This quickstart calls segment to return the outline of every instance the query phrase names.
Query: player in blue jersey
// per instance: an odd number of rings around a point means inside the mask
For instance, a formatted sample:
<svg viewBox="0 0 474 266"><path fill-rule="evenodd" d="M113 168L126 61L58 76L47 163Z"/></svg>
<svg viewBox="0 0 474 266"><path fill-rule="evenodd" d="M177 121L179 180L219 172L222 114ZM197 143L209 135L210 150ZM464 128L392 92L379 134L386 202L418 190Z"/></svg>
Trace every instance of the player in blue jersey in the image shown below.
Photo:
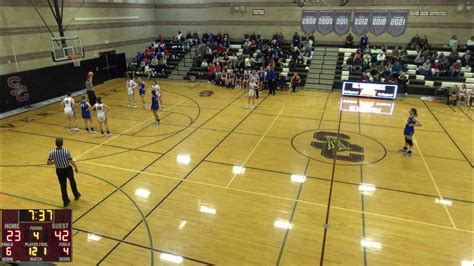
<svg viewBox="0 0 474 266"><path fill-rule="evenodd" d="M84 119L85 127L86 131L89 133L95 133L93 123L92 123L90 111L91 105L87 102L86 97L87 96L82 96L82 99L80 103L82 118ZM90 131L89 128L89 124L90 126Z"/></svg>
<svg viewBox="0 0 474 266"><path fill-rule="evenodd" d="M145 97L147 84L139 78L138 81L139 94L141 98L142 102L142 105L143 109L146 109Z"/></svg>
<svg viewBox="0 0 474 266"><path fill-rule="evenodd" d="M415 132L415 126L421 126L421 124L417 117L417 111L415 108L411 108L409 112L409 116L407 120L407 122L404 129L405 145L400 151L404 152L404 156L411 156L412 154L413 142L413 136Z"/></svg>
<svg viewBox="0 0 474 266"><path fill-rule="evenodd" d="M158 115L159 105L159 97L160 97L157 91L156 90L152 90L151 107L151 109L153 113L155 118L155 122L154 123L155 125L159 125L160 124L160 120Z"/></svg>

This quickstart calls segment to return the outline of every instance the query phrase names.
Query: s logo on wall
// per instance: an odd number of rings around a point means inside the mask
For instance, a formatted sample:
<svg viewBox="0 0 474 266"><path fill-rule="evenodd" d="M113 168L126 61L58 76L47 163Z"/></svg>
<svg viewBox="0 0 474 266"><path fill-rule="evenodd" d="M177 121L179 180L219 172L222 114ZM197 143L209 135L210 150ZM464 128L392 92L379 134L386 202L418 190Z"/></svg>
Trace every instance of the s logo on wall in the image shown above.
<svg viewBox="0 0 474 266"><path fill-rule="evenodd" d="M7 79L7 83L9 88L10 88L10 94L15 97L18 102L23 102L28 100L29 98L28 90L27 86L23 85L21 82L21 78L18 76L12 76Z"/></svg>
<svg viewBox="0 0 474 266"><path fill-rule="evenodd" d="M352 32L357 35L364 35L370 31L374 36L379 36L386 32L393 36L401 36L406 30L409 11L407 10L394 10L390 11L386 10L361 10L347 11L302 11L302 16L301 25L303 32L308 34L317 31L323 35L330 34L333 30L336 34L341 35L346 34L352 26ZM352 17L352 12L354 13Z"/></svg>

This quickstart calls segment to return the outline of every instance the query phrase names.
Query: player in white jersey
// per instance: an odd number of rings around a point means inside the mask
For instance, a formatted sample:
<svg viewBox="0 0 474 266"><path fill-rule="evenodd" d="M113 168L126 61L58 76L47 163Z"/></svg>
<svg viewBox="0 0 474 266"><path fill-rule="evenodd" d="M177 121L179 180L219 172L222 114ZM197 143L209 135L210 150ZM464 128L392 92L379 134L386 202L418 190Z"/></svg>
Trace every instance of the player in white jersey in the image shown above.
<svg viewBox="0 0 474 266"><path fill-rule="evenodd" d="M68 123L66 126L70 131L79 131L79 129L77 125L77 118L75 114L74 108L75 104L74 100L71 96L71 92L67 92L67 96L61 101L61 106L63 107ZM74 120L74 126L73 128L72 124Z"/></svg>
<svg viewBox="0 0 474 266"><path fill-rule="evenodd" d="M162 95L163 97L161 90L161 89L157 82L153 80L152 91L156 91L156 93L158 96L159 101L159 105L162 110L164 110L164 106L162 102Z"/></svg>
<svg viewBox="0 0 474 266"><path fill-rule="evenodd" d="M127 80L126 84L128 96L128 107L132 107L132 105L135 109L137 107L134 96L135 94L135 90L137 87L138 86L136 82L131 78L128 80Z"/></svg>
<svg viewBox="0 0 474 266"><path fill-rule="evenodd" d="M249 82L248 102L248 103L246 107L248 110L248 108L253 109L255 104L256 90L258 89L257 80L256 78L251 78Z"/></svg>
<svg viewBox="0 0 474 266"><path fill-rule="evenodd" d="M92 110L96 110L97 112L97 117L99 125L99 126L102 136L104 136L104 133L103 126L104 124L107 134L108 137L112 136L109 130L107 119L106 112L110 109L106 104L102 103L101 98L102 97L98 97L97 99L97 103L89 109Z"/></svg>

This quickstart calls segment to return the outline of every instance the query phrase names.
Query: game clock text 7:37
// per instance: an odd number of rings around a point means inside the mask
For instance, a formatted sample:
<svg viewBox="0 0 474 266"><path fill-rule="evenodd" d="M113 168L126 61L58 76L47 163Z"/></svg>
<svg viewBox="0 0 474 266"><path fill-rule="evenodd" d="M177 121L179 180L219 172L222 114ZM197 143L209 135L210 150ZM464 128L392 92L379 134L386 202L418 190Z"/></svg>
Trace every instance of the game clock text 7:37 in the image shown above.
<svg viewBox="0 0 474 266"><path fill-rule="evenodd" d="M65 262L72 261L72 239L71 210L48 210L36 209L34 210L2 210L2 246L1 261L6 262L11 261L34 262L43 261L56 262L61 261Z"/></svg>

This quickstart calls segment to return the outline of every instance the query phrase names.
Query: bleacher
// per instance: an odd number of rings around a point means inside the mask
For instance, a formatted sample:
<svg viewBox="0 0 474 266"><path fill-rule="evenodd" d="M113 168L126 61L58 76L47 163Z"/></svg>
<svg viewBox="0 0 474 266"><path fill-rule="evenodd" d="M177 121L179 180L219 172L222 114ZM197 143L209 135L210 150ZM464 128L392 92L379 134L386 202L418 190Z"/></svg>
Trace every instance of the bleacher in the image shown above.
<svg viewBox="0 0 474 266"><path fill-rule="evenodd" d="M304 86L308 72L308 68L310 65L311 59L308 60L306 65L302 64L298 64L294 67L290 65L291 59L286 57L290 54L290 41L285 41L280 47L283 55L280 58L281 64L276 66L274 70L278 73L283 73L290 79L294 72L298 73L301 79L300 86ZM193 65L190 69L185 79L190 76L193 76L197 79L208 80L207 68L203 68L199 63L193 63ZM244 55L244 51L242 47L245 40L241 39L242 40L231 40L227 53L230 54L236 54L238 57ZM264 64L255 62L251 68L257 70ZM243 73L241 70L240 72L242 75Z"/></svg>
<svg viewBox="0 0 474 266"><path fill-rule="evenodd" d="M408 50L407 53L408 54L406 62L406 74L408 78L407 93L411 94L432 95L436 95L438 91L446 89L456 84L456 85L461 86L464 82L467 88L474 89L474 73L466 67L462 67L463 77L435 76L426 76L417 74L417 66L414 61L418 53L414 50ZM343 65L351 55L351 54L357 50L356 48L339 48L339 52L334 88L339 90L342 86L342 82L346 80L359 80L363 73L342 70ZM443 52L445 56L449 56L450 53L448 49L444 47L436 47L434 51ZM379 52L380 48L371 50L372 55ZM464 54L465 50L459 49L459 55L461 58ZM390 47L386 52L391 52L394 47ZM474 62L474 58L470 58L471 66Z"/></svg>
<svg viewBox="0 0 474 266"><path fill-rule="evenodd" d="M178 47L177 45L172 43L171 39L165 39L163 41L165 45L167 50L170 54L170 55L166 61L167 66L164 74L154 72L152 76L152 77L157 78L168 78L171 73L176 69L185 56L185 55L188 51L183 49L182 47ZM135 71L135 75L138 76L147 76L147 74L143 72L145 70L140 68Z"/></svg>

